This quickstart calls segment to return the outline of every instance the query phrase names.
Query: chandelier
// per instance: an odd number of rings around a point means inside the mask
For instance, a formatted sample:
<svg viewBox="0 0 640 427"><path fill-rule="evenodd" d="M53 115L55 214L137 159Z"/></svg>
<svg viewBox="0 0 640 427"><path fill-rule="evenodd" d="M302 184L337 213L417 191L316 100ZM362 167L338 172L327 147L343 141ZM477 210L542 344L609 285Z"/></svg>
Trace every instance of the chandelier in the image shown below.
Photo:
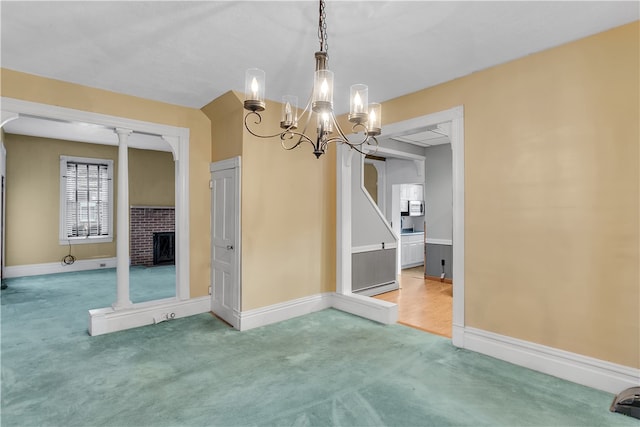
<svg viewBox="0 0 640 427"><path fill-rule="evenodd" d="M378 142L375 137L381 133L381 105L377 103L368 103L368 87L363 84L355 84L350 87L350 111L348 117L349 122L353 123L352 132L356 134L362 131L364 136L357 142L350 142L338 124L333 109L333 91L334 73L327 68L328 56L328 49L326 27L325 0L319 0L319 9L318 35L320 50L315 53L315 73L312 93L302 113L298 117L298 97L289 95L282 97L282 111L280 124L281 132L270 135L261 135L253 131L249 125L249 118L253 118L255 126L262 122L260 112L265 110L265 74L263 70L253 68L246 71L244 108L248 110L244 119L245 128L253 135L260 138L280 138L282 147L287 150L291 150L305 143L312 144L313 154L318 158L324 153L329 143L339 143L346 144L363 155L367 153L363 149L364 143L377 148ZM316 134L314 138L306 135L315 113ZM305 123L301 131L297 131L299 123Z"/></svg>

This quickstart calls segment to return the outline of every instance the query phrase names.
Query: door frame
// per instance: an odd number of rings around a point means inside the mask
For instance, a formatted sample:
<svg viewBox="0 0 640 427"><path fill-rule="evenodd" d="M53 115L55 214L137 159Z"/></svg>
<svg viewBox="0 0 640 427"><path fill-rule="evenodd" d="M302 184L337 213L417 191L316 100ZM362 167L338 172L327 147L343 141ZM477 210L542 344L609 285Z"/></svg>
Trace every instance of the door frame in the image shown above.
<svg viewBox="0 0 640 427"><path fill-rule="evenodd" d="M234 259L234 284L233 289L239 293L235 296L238 302L237 311L231 324L235 328L241 330L242 290L241 263L242 245L241 202L241 156L231 158L211 163L210 166L210 173L230 169L234 169L234 196L235 204L234 208L236 220L235 221L234 232L235 238L233 255ZM211 237L211 268L210 285L211 305L213 308L213 256L214 252L213 247L213 234ZM212 197L211 220L213 220L214 211L217 207L213 206L214 201ZM213 178L211 177L210 186L213 192ZM213 233L213 227L211 227L211 233Z"/></svg>
<svg viewBox="0 0 640 427"><path fill-rule="evenodd" d="M379 140L404 134L410 130L445 122L451 122L452 170L453 214L453 307L452 344L458 347L464 347L464 330L465 324L464 305L464 197L464 109L462 105L450 109L383 126L383 132L378 138ZM337 210L336 227L337 231L336 294L351 298L356 296L351 293L351 198L350 193L352 150L338 145L336 162L337 184ZM391 310L392 308L382 305L382 301L373 299L367 305L374 305L361 316L376 319L375 312L382 310Z"/></svg>
<svg viewBox="0 0 640 427"><path fill-rule="evenodd" d="M161 137L171 148L175 164L175 201L176 277L176 294L174 298L148 301L143 303L133 304L125 310L117 311L111 307L89 310L89 331L92 336L131 328L152 323L154 319L147 314L157 308L167 310L166 305L178 302L190 303L190 273L189 204L189 157L190 129L186 128L87 111L5 97L1 97L2 126L10 120L18 119L22 115L73 123L87 123L115 129L120 128ZM171 307L181 314L176 305ZM128 254L117 254L123 256L128 258Z"/></svg>

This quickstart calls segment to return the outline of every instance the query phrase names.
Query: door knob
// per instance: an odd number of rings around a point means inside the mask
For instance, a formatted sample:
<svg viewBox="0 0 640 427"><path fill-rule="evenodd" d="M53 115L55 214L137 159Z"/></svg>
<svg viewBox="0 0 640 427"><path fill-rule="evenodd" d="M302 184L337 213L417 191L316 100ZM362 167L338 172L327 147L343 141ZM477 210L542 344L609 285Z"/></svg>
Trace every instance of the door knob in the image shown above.
<svg viewBox="0 0 640 427"><path fill-rule="evenodd" d="M232 250L234 249L233 246L234 245L226 245L226 249L228 250Z"/></svg>

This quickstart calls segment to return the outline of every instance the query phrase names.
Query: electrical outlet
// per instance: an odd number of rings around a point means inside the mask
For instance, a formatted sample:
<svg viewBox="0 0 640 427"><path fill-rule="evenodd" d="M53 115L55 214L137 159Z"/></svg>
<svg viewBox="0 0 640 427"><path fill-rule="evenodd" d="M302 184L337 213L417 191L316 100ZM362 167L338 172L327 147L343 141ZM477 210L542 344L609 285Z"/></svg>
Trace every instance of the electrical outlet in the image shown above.
<svg viewBox="0 0 640 427"><path fill-rule="evenodd" d="M211 295L212 293L212 288L210 285L208 288L208 294Z"/></svg>
<svg viewBox="0 0 640 427"><path fill-rule="evenodd" d="M441 259L441 265L444 266L445 266L445 260L443 259Z"/></svg>

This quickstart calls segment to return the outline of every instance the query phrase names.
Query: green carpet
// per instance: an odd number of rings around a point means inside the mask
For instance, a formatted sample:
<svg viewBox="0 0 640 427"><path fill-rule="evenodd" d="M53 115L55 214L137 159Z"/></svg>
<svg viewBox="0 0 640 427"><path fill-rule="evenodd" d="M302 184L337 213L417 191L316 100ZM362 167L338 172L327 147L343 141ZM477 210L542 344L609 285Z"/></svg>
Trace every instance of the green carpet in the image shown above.
<svg viewBox="0 0 640 427"><path fill-rule="evenodd" d="M607 411L614 396L453 347L449 340L399 325L386 326L331 309L246 332L236 332L208 313L99 337L87 336L87 309L108 305L101 301L114 291L100 287L114 287L113 271L97 271L8 280L9 288L2 292L1 358L2 371L1 426L14 426L418 426L640 426L640 421ZM152 281L159 270L133 270L132 280Z"/></svg>

